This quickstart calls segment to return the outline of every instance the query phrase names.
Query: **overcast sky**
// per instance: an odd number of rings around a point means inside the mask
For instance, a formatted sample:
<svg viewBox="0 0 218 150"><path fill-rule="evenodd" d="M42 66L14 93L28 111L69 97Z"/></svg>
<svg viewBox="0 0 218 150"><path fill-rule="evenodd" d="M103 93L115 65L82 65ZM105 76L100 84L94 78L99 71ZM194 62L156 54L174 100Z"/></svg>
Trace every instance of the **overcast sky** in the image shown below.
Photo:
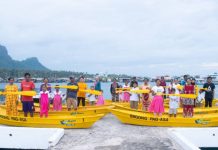
<svg viewBox="0 0 218 150"><path fill-rule="evenodd" d="M38 57L41 62L50 69L57 70L65 70L80 71L94 73L108 72L109 73L122 73L134 75L149 75L149 76L166 74L173 75L178 75L187 73L192 74L201 74L206 75L218 71L218 0L0 0L0 43L8 48L9 53L14 59L21 60L33 56Z"/></svg>

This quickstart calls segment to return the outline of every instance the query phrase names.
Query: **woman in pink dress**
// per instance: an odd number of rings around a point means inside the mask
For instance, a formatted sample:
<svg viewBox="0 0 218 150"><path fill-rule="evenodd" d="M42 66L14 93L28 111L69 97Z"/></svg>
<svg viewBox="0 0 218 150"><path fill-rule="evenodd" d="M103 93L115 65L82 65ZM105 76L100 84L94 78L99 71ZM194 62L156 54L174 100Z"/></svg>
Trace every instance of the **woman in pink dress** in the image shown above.
<svg viewBox="0 0 218 150"><path fill-rule="evenodd" d="M123 87L124 92L123 95L123 102L129 102L130 100L130 93L128 91L130 88L128 79L127 81L126 79L125 84Z"/></svg>
<svg viewBox="0 0 218 150"><path fill-rule="evenodd" d="M98 100L96 104L97 106L101 106L104 105L104 101L103 90L99 91L101 92L101 95L98 96Z"/></svg>
<svg viewBox="0 0 218 150"><path fill-rule="evenodd" d="M149 108L149 112L153 112L155 117L157 115L161 116L162 116L162 115L164 112L164 103L163 96L162 96L164 92L164 88L161 86L160 85L160 81L158 78L156 81L156 86L155 86L152 88L152 92L154 96Z"/></svg>
<svg viewBox="0 0 218 150"><path fill-rule="evenodd" d="M49 99L50 95L48 90L47 92L47 89L45 85L42 86L42 91L40 93L40 117L46 116L45 117L47 118L48 117L49 105Z"/></svg>
<svg viewBox="0 0 218 150"><path fill-rule="evenodd" d="M56 88L56 91L54 92L53 103L53 110L56 111L61 111L62 109L62 101L63 97L62 92L58 89L60 88ZM56 86L58 86L57 84Z"/></svg>

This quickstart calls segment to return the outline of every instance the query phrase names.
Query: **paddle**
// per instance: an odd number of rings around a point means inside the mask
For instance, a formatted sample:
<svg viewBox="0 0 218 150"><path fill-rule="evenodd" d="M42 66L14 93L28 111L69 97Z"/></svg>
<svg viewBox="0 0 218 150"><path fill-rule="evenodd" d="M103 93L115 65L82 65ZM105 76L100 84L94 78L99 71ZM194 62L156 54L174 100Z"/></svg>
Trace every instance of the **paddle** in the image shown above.
<svg viewBox="0 0 218 150"><path fill-rule="evenodd" d="M197 97L197 95L193 94L159 94L161 95L172 96L176 96L184 98L196 99Z"/></svg>
<svg viewBox="0 0 218 150"><path fill-rule="evenodd" d="M34 91L19 91L17 92L0 92L0 95L16 95L29 96L34 96L38 94Z"/></svg>
<svg viewBox="0 0 218 150"><path fill-rule="evenodd" d="M130 90L130 92L140 94L147 94L151 92L150 90Z"/></svg>
<svg viewBox="0 0 218 150"><path fill-rule="evenodd" d="M56 88L63 88L68 89L77 90L78 88L78 86L72 85L62 85L58 86L51 86L49 87Z"/></svg>
<svg viewBox="0 0 218 150"><path fill-rule="evenodd" d="M90 94L95 95L99 95L103 94L99 91L88 89L86 90L78 90L81 92L89 93Z"/></svg>
<svg viewBox="0 0 218 150"><path fill-rule="evenodd" d="M120 90L115 92L118 93L122 93L127 92L127 91L131 93L142 94L150 93L150 90L130 90L130 89L126 91L124 90Z"/></svg>

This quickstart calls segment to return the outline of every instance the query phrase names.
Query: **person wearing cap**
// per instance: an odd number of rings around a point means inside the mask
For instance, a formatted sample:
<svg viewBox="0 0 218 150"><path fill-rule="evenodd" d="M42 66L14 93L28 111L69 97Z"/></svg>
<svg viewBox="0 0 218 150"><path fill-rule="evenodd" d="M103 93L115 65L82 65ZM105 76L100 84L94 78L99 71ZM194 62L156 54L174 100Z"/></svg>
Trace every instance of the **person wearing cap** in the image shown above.
<svg viewBox="0 0 218 150"><path fill-rule="evenodd" d="M67 89L67 94L66 92L67 98L67 105L68 111L70 111L73 109L71 108L73 104L73 108L76 112L77 108L77 97L78 89ZM70 77L70 83L69 83L66 85L72 86L73 86L73 85L78 87L78 84L76 82L74 77Z"/></svg>
<svg viewBox="0 0 218 150"><path fill-rule="evenodd" d="M18 113L17 108L18 96L16 95L10 94L6 94L6 100L5 99L6 107L6 114L9 115L17 116ZM14 78L11 77L9 78L8 79L9 84L6 85L5 90L6 93L9 92L18 92L18 86L14 84Z"/></svg>
<svg viewBox="0 0 218 150"><path fill-rule="evenodd" d="M112 101L114 102L118 102L119 100L119 93L116 93L116 89L119 88L119 84L117 83L116 79L113 79L113 83L112 83L110 88L110 92L112 96Z"/></svg>

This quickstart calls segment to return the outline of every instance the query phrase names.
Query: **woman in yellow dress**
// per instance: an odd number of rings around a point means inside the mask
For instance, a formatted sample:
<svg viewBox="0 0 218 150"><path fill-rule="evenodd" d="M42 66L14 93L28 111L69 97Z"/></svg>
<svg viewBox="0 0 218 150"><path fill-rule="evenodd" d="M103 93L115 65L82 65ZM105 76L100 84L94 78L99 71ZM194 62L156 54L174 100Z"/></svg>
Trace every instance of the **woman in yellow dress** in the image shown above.
<svg viewBox="0 0 218 150"><path fill-rule="evenodd" d="M5 88L6 95L5 99L6 97L5 103L6 101L6 114L9 115L17 116L18 114L17 109L18 95L8 94L6 93L11 92L18 92L18 86L14 84L14 78L11 77L8 79L9 83Z"/></svg>

